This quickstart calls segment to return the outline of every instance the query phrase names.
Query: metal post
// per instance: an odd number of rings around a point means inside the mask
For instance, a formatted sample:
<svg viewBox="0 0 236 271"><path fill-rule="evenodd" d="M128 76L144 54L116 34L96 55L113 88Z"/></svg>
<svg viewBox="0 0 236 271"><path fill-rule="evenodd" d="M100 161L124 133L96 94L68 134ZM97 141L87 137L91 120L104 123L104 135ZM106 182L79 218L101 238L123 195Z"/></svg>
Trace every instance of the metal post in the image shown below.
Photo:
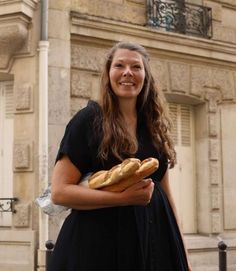
<svg viewBox="0 0 236 271"><path fill-rule="evenodd" d="M219 271L227 271L227 257L226 253L227 245L222 241L221 240L218 244L219 252Z"/></svg>
<svg viewBox="0 0 236 271"><path fill-rule="evenodd" d="M53 251L54 246L54 242L51 240L47 240L49 241L46 241L45 245L47 250L46 251L46 271L49 271L50 258Z"/></svg>

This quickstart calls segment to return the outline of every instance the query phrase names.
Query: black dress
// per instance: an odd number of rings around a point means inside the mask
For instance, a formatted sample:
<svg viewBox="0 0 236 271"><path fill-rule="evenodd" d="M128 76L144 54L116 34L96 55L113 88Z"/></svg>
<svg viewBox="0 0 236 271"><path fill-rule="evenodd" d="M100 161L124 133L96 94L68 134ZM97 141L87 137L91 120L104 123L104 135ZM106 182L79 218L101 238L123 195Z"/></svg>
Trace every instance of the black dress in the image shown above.
<svg viewBox="0 0 236 271"><path fill-rule="evenodd" d="M159 168L151 177L155 184L153 195L150 203L146 206L137 206L115 207L92 210L72 210L65 220L57 239L54 251L52 255L51 262L50 271L155 271L187 271L187 261L180 233L173 213L167 198L160 184L167 168L167 161L165 157L154 148L147 131L144 120L139 115L137 129L137 135L139 146L136 157L142 160L148 157L154 157L158 158L160 164ZM101 137L101 133L98 132L99 124L93 121L100 113L99 106L94 102L89 102L88 106L77 113L68 124L58 152L57 160L61 158L63 154L67 155L73 164L78 167L81 173L95 172L102 169L108 169L120 162L111 155L108 160L103 164L96 156Z"/></svg>

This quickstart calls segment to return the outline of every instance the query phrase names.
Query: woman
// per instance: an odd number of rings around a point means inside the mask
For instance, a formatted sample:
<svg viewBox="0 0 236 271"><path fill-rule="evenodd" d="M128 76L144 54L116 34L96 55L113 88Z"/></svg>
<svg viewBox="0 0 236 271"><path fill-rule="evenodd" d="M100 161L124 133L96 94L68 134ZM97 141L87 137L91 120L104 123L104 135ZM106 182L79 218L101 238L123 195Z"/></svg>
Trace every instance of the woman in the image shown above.
<svg viewBox="0 0 236 271"><path fill-rule="evenodd" d="M165 107L162 100L160 91L156 89L154 80L150 70L147 53L142 46L132 43L120 42L111 49L108 55L102 77L99 103L90 101L87 107L79 111L68 124L58 154L52 178L52 199L54 203L67 206L72 208L71 214L66 218L58 237L52 258L50 271L93 271L97 270L110 271L185 271L190 270L188 263L181 233L179 229L176 217L176 210L170 190L168 176L168 162L172 168L175 162L175 152L169 136L169 120L165 113ZM77 184L85 173L98 171L103 169L107 170L129 157L135 157L141 160L152 156L159 160L159 169L147 179L143 180L121 192L110 192L91 189Z"/></svg>

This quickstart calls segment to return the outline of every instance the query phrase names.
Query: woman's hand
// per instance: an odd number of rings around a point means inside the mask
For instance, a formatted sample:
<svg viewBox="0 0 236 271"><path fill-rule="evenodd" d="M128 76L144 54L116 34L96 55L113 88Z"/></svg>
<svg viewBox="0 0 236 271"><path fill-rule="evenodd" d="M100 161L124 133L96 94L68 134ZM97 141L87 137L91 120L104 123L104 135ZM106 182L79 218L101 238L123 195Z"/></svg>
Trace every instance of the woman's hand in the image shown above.
<svg viewBox="0 0 236 271"><path fill-rule="evenodd" d="M78 181L81 177L81 173L79 171L71 162L67 156L65 156L57 162L55 166L53 171L52 182L52 201L56 204L67 206L71 208L85 210L102 208L118 206L135 205L144 205L148 204L151 199L152 193L153 193L154 185L151 179L145 179L131 186L123 192L114 192L102 191L94 189L89 188L81 185L77 185Z"/></svg>
<svg viewBox="0 0 236 271"><path fill-rule="evenodd" d="M154 184L152 181L152 179L145 179L131 186L122 192L121 193L123 205L146 205L150 202L154 188Z"/></svg>

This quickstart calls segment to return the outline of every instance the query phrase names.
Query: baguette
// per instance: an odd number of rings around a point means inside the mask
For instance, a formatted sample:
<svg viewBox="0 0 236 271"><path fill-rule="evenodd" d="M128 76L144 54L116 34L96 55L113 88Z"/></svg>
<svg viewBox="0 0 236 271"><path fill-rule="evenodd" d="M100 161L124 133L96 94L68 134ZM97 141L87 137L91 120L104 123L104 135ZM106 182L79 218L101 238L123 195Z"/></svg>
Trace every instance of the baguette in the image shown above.
<svg viewBox="0 0 236 271"><path fill-rule="evenodd" d="M104 179L105 180L108 173L108 171L104 170L100 170L102 171L99 171L93 174L92 175L88 180L88 186L91 188L98 188L102 187L102 183Z"/></svg>
<svg viewBox="0 0 236 271"><path fill-rule="evenodd" d="M120 182L115 183L115 184L103 187L102 190L106 191L117 192L121 192L125 190L127 188L136 183L149 176L157 170L159 166L159 162L157 159L153 158L147 158L141 162L141 164L138 170L135 171L130 177L122 179Z"/></svg>
<svg viewBox="0 0 236 271"><path fill-rule="evenodd" d="M141 162L139 159L133 158L127 158L129 159L125 159L122 163L115 166L110 169L110 170L106 171L102 170L103 171L99 171L91 176L88 181L88 184L90 188L97 189L114 184L125 178L127 178L133 174L134 174L134 172L140 168Z"/></svg>
<svg viewBox="0 0 236 271"><path fill-rule="evenodd" d="M96 173L91 176L88 181L88 187L95 189L100 189L105 191L120 192L124 190L130 186L138 182L147 177L157 170L159 166L159 161L154 158L148 158L142 161L142 163L139 159L133 158L127 158L122 163L115 166L107 171L103 170Z"/></svg>

